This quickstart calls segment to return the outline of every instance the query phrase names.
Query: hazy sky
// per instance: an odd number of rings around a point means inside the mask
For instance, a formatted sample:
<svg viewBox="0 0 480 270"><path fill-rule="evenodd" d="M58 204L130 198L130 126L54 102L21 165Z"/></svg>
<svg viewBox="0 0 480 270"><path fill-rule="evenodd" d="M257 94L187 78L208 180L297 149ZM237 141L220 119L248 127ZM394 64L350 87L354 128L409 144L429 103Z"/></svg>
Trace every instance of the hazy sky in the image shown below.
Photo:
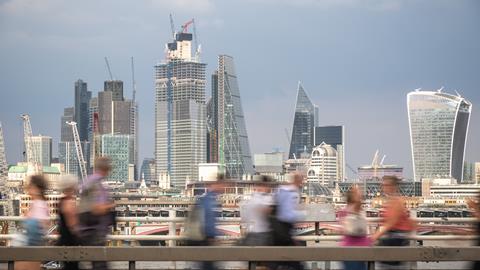
<svg viewBox="0 0 480 270"><path fill-rule="evenodd" d="M154 94L153 66L164 58L164 45L171 37L168 13L173 14L177 28L192 17L196 18L198 37L203 49L203 61L207 63L208 78L217 65L217 54L231 54L235 59L252 153L260 153L278 148L288 151L285 128L291 131L297 82L301 80L310 97L319 107L321 125L342 124L346 126L346 161L353 167L370 163L376 149L387 155L386 162L405 166L407 175L412 176L406 105L406 94L416 88L430 90L445 86L446 92L457 90L474 104L465 159L480 162L480 111L477 106L480 102L480 1L338 0L252 0L224 1L202 0L143 1L97 0L70 1L50 0L0 0L0 119L4 128L8 162L13 163L22 158L22 126L19 114L30 113L34 133L53 136L55 153L60 131L60 117L64 107L73 105L74 81L80 78L88 82L89 89L95 93L103 88L103 81L108 77L103 58L108 55L115 78L124 80L127 97L131 95L130 56L135 57L138 98L140 109L140 157L153 157ZM210 96L210 82L206 92Z"/></svg>

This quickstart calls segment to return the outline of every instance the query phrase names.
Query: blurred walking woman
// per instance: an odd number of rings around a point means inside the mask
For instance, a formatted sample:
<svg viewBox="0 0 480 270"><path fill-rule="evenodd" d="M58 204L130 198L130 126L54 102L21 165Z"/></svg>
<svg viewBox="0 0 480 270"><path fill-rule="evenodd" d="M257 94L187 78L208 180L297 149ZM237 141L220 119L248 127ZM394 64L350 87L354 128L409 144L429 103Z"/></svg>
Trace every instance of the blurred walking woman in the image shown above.
<svg viewBox="0 0 480 270"><path fill-rule="evenodd" d="M26 245L31 246L39 246L44 245L44 237L48 228L49 220L49 211L45 195L47 188L47 183L45 179L42 175L34 175L30 177L28 186L26 188L27 193L31 198L31 205L29 210L26 215L26 218L23 224L26 235ZM40 262L15 262L15 269L30 269L28 270L40 269Z"/></svg>
<svg viewBox="0 0 480 270"><path fill-rule="evenodd" d="M78 232L78 220L75 193L77 189L77 185L78 181L76 177L71 175L67 175L62 178L60 182L60 188L64 195L60 200L58 208L59 219L58 224L58 229L60 237L57 245L62 246L74 246L79 245ZM79 269L78 262L65 262L63 269L68 270L75 270Z"/></svg>
<svg viewBox="0 0 480 270"><path fill-rule="evenodd" d="M399 183L399 179L394 176L383 176L383 189L385 196L383 223L379 229L372 237L373 241L379 240L379 244L382 246L405 246L409 245L408 236L415 228L415 223L409 218L409 213L404 204L404 199L400 196L398 187ZM389 269L403 269L405 266L400 262L383 262L383 264L387 265Z"/></svg>
<svg viewBox="0 0 480 270"><path fill-rule="evenodd" d="M360 190L355 186L347 192L346 196L347 202L347 206L343 213L343 217L341 217L341 222L343 226L343 238L340 244L342 246L369 246L371 242L368 236L368 226L366 217L362 208L362 196ZM344 261L344 270L366 270L367 266L366 262L360 261Z"/></svg>

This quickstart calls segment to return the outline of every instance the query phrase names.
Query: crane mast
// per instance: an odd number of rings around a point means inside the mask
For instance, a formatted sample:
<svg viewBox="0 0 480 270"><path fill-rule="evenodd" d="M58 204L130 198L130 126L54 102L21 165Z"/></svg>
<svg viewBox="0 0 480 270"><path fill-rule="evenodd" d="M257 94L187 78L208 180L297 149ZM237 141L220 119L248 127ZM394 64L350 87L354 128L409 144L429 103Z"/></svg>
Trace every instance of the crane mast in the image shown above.
<svg viewBox="0 0 480 270"><path fill-rule="evenodd" d="M32 139L33 135L31 125L30 118L28 114L22 114L21 117L23 121L24 137L25 148L26 156L26 161L28 165L27 170L27 174L36 174L41 173L41 172L36 154L36 152L33 146L33 142Z"/></svg>
<svg viewBox="0 0 480 270"><path fill-rule="evenodd" d="M75 146L80 170L82 182L86 179L87 174L86 167L86 163L84 159L83 152L81 146L79 135L77 127L77 123L72 121L67 121L66 123L72 127L72 134L73 132Z"/></svg>

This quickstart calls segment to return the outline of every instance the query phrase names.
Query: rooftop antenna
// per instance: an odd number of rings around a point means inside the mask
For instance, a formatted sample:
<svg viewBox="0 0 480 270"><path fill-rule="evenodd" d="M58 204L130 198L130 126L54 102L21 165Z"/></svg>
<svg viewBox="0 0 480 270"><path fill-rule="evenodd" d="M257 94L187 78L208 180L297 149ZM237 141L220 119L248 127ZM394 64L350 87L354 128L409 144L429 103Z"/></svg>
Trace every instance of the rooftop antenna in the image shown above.
<svg viewBox="0 0 480 270"><path fill-rule="evenodd" d="M461 94L459 94L457 90L454 90L454 91L457 95L460 99L462 97Z"/></svg>
<svg viewBox="0 0 480 270"><path fill-rule="evenodd" d="M436 90L438 91L436 92L441 93L444 88L444 86L441 86L442 87Z"/></svg>
<svg viewBox="0 0 480 270"><path fill-rule="evenodd" d="M107 68L110 78L112 81L114 80L111 70L109 62L107 57L104 57Z"/></svg>

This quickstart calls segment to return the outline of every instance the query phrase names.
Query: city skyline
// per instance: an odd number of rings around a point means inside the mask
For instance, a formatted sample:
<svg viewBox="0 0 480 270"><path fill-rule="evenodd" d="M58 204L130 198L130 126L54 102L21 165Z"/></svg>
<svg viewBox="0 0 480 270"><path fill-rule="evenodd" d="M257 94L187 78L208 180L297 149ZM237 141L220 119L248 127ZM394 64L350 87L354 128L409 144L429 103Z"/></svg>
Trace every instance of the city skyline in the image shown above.
<svg viewBox="0 0 480 270"><path fill-rule="evenodd" d="M388 154L387 162L404 166L406 176L413 177L409 145L406 94L417 87L434 91L443 85L450 90L456 89L474 104L466 150L466 161L480 161L479 123L476 104L480 104L478 89L480 82L476 75L480 63L477 51L480 41L474 34L479 21L471 7L473 2L466 1L453 8L447 3L434 4L435 17L415 17L414 22L403 22L406 15L421 15L425 8L422 4L410 4L420 7L416 11L403 4L385 9L362 8L352 13L342 5L320 6L306 2L292 7L283 2L271 12L277 14L268 25L256 24L256 31L250 31L251 25L241 25L238 17L230 17L223 4L205 1L212 4L196 12L192 9L166 5L180 23L194 16L199 24L198 30L205 52L203 59L208 65L207 75L215 66L216 55L224 52L235 56L237 71L241 76L243 104L252 153L268 152L277 147L288 152L284 129L292 126L296 82L301 79L312 100L320 109L320 125L346 125L348 146L345 160L354 167L369 163L371 154L377 148ZM124 48L111 48L111 34L100 32L98 46L89 51L69 43L70 37L55 27L49 31L62 37L58 45L50 44L35 35L30 36L14 35L36 29L30 24L47 19L42 10L26 7L28 15L35 15L16 28L14 23L24 17L15 11L15 1L0 3L0 11L3 22L0 27L0 35L7 40L1 47L2 64L0 113L5 135L8 163L19 161L23 150L21 137L22 133L19 114L28 113L32 116L33 133L53 136L56 145L60 134L58 120L65 106L71 106L73 99L71 85L79 77L87 82L91 91L96 92L107 77L102 56L110 56L114 72L129 85L129 58L132 54L137 59L140 117L140 159L152 156L153 140L152 67L161 56L164 40L169 39L168 12L161 13L153 20L149 11L141 23L149 22L144 33L149 33L148 47L138 42L126 41ZM279 38L281 33L288 36L274 48L261 46L262 50L245 48L243 41L247 32L251 39L258 39L269 30L272 37ZM288 50L298 39L300 33L291 33L296 27L302 34L311 31L316 34L306 38L305 48ZM287 25L279 19L288 9L303 13L304 20L297 16ZM306 59L308 55L321 64L313 70L312 65L296 59ZM387 27L374 25L390 14L391 20ZM270 3L253 1L258 4L258 12L265 12ZM22 69L31 74L30 80L21 80ZM375 43L375 36L379 33L385 34L385 40ZM45 61L56 55L56 68ZM337 14L354 15L343 20L336 18ZM67 24L75 30L82 32L82 23L77 27ZM246 6L236 2L233 6L245 10ZM134 31L127 27L129 35L139 38ZM329 13L331 22L320 18ZM454 23L443 22L444 17L451 18ZM45 10L57 9L46 3ZM401 46L395 45L398 40L405 39ZM368 69L361 69L368 58ZM256 62L260 54L266 60ZM392 35L384 31L396 29ZM279 61L289 63L287 67L281 65ZM304 26L311 21L315 26ZM348 37L343 39L336 31ZM126 96L132 91L126 88ZM340 104L345 110L337 110ZM282 51L292 55L278 54ZM439 34L437 29L446 29Z"/></svg>

